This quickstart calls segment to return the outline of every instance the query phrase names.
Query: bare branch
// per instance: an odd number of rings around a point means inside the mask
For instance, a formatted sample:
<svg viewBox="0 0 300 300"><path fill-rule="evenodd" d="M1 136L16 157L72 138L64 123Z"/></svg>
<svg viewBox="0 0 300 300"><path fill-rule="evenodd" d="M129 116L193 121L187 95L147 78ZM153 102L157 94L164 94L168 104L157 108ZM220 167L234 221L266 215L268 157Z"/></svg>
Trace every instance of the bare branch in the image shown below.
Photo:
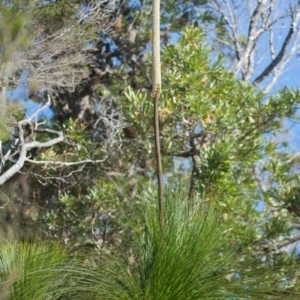
<svg viewBox="0 0 300 300"><path fill-rule="evenodd" d="M48 129L43 130L48 133L57 135L57 138L55 138L49 141L45 142L41 142L35 141L28 143L25 142L23 127L23 126L28 125L32 125L30 121L28 120L23 120L18 122L19 136L20 145L19 146L20 148L19 157L16 163L4 173L0 176L0 186L3 184L10 178L20 170L23 166L26 160L26 156L28 151L34 148L41 148L50 147L58 143L63 141L64 137L62 132Z"/></svg>
<svg viewBox="0 0 300 300"><path fill-rule="evenodd" d="M284 240L281 240L273 241L267 244L260 246L261 250L255 252L255 254L265 254L265 253L277 251L294 243L300 241L300 233L298 233L291 236Z"/></svg>
<svg viewBox="0 0 300 300"><path fill-rule="evenodd" d="M94 164L103 163L108 157L107 155L106 157L100 160L94 160L88 159L80 161L74 162L53 161L40 161L42 160L37 161L27 158L26 157L26 161L30 162L31 163L38 164L53 165L66 166L70 166L86 164Z"/></svg>
<svg viewBox="0 0 300 300"><path fill-rule="evenodd" d="M4 209L9 202L10 200L9 198L6 203L1 206L0 205L0 209Z"/></svg>
<svg viewBox="0 0 300 300"><path fill-rule="evenodd" d="M247 67L250 63L249 59L250 61L251 54L254 49L257 42L257 41L264 31L262 28L258 29L258 24L260 16L261 17L264 8L267 3L267 0L263 0L259 1L257 6L254 11L250 19L250 23L249 24L247 41L245 49L244 49L240 59L235 68L235 72L238 73L236 72L242 71L246 80L248 80L250 75L247 71Z"/></svg>
<svg viewBox="0 0 300 300"><path fill-rule="evenodd" d="M243 49L242 48L238 40L237 31L237 26L236 17L232 12L230 8L227 0L225 2L227 9L227 11L230 17L230 21L227 17L221 6L218 2L219 1L212 0L213 4L215 4L217 10L225 21L229 27L232 35L231 38L234 44L235 48L235 53L237 60L240 60L240 57Z"/></svg>
<svg viewBox="0 0 300 300"><path fill-rule="evenodd" d="M89 2L89 10L84 10L78 6L74 8L74 15L77 14L79 18L72 20L67 28L58 29L49 34L49 30L48 26L34 28L34 24L32 28L34 40L25 52L16 54L18 56L14 59L15 69L22 70L26 70L29 74L27 80L29 83L29 89L38 90L53 90L53 88L74 91L75 87L84 81L89 77L90 73L88 66L95 60L95 56L90 52L86 50L89 39L85 38L86 32L86 25L90 23L90 29L93 29L96 37L98 31L107 32L111 30L111 22L109 17L114 7L105 0ZM25 80L21 78L18 80Z"/></svg>
<svg viewBox="0 0 300 300"><path fill-rule="evenodd" d="M19 149L18 153L19 157L12 167L11 167L5 172L0 176L0 186L6 182L10 178L20 170L23 166L26 160L27 152L34 148L43 148L50 147L64 140L63 132L49 129L44 129L36 130L38 129L33 129L33 125L30 118L25 120L22 120L17 123L19 133L19 137L18 141L19 143L18 147ZM34 141L30 142L25 142L25 134L23 128L26 126L30 128L30 135L32 135L33 131L50 134L56 135L57 137L45 142ZM33 118L38 113L45 109L49 106L50 97L48 97L48 102L33 115ZM8 155L6 154L1 160L2 164L4 164L4 159L8 159L10 155L10 150Z"/></svg>
<svg viewBox="0 0 300 300"><path fill-rule="evenodd" d="M227 45L234 53L236 57L236 62L232 70L237 74L241 74L244 80L250 82L255 73L254 84L259 84L266 78L272 76L272 78L265 89L266 92L269 92L285 69L287 64L296 54L299 44L300 34L297 28L300 18L300 5L299 1L291 1L289 4L284 1L266 0L247 2L242 1L216 0L212 0L213 8L225 21L230 33L229 35L232 41L232 45ZM262 70L257 71L257 67L266 59L270 59L270 63ZM263 39L263 34L269 41L266 51L262 49L262 45L267 45ZM239 40L239 37L247 36L247 40L244 46ZM246 21L249 25L247 31L244 31ZM243 16L247 8L248 11L247 16ZM282 43L280 36L285 36ZM235 8L239 5L239 9Z"/></svg>
<svg viewBox="0 0 300 300"><path fill-rule="evenodd" d="M47 102L39 109L28 119L31 120L32 120L37 118L39 113L46 109L46 108L50 106L51 102L51 99L49 93L47 97L48 97L48 98Z"/></svg>
<svg viewBox="0 0 300 300"><path fill-rule="evenodd" d="M278 54L276 56L262 73L258 76L256 78L253 82L256 85L262 82L263 79L269 75L282 60L285 54L294 34L300 15L300 10L299 7L292 22L288 33Z"/></svg>

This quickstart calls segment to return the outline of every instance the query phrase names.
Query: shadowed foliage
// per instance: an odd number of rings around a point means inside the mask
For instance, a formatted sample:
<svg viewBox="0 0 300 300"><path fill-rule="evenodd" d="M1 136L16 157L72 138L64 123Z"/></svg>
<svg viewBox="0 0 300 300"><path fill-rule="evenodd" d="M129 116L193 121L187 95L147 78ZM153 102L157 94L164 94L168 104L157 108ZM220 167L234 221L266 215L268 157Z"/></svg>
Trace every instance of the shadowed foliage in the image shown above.
<svg viewBox="0 0 300 300"><path fill-rule="evenodd" d="M104 299L109 300L120 299L152 300L222 299L297 299L299 295L284 285L284 280L275 282L279 268L266 261L246 258L246 252L242 246L226 229L226 222L222 221L212 206L202 203L200 198L191 203L186 196L186 190L178 189L166 192L165 203L165 225L163 231L160 226L155 187L150 186L140 193L135 201L124 201L124 212L132 233L131 245L132 253L131 257L116 257L104 253L72 256L66 259L66 252L55 246L47 244L13 244L3 245L0 252L1 288L1 299L87 299Z"/></svg>

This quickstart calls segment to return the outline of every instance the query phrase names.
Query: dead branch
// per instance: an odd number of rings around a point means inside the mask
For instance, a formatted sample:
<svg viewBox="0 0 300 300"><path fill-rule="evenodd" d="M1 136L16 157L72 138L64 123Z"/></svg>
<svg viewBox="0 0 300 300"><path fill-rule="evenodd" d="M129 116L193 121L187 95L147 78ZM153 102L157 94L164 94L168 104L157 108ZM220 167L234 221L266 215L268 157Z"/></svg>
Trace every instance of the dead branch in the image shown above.
<svg viewBox="0 0 300 300"><path fill-rule="evenodd" d="M18 133L19 131L18 138L17 143L18 143L17 147L18 149L13 155L15 158L18 154L18 160L5 172L0 176L0 186L6 182L10 178L18 172L23 166L27 158L27 154L29 150L36 148L45 148L50 147L64 140L63 132L49 129L43 129L37 130L42 133L46 133L50 135L56 135L57 137L45 142L34 141L28 142L26 141L25 136L24 128L26 127L30 129L29 136L31 136L35 130L31 119L37 116L37 114L48 107L50 103L50 97L48 97L48 102L41 108L29 119L22 120L17 123ZM12 156L8 150L8 156L7 154L3 157L1 157L1 163L3 167L6 159L7 160Z"/></svg>
<svg viewBox="0 0 300 300"><path fill-rule="evenodd" d="M26 159L27 153L28 151L34 148L43 148L50 147L58 143L63 141L64 137L62 132L48 129L45 129L44 132L47 133L56 135L57 137L50 140L46 142L33 141L33 142L26 143L25 140L24 132L23 127L27 125L32 126L32 124L30 120L23 120L18 122L19 138L19 156L17 160L12 167L11 167L4 173L0 176L0 186L3 184L10 178L20 170L23 166L27 158Z"/></svg>
<svg viewBox="0 0 300 300"><path fill-rule="evenodd" d="M294 34L296 30L297 24L299 20L300 14L300 8L298 7L297 11L293 14L292 21L288 33L285 38L281 48L278 53L272 60L271 62L253 82L254 84L258 84L261 83L264 78L268 76L283 59L286 53Z"/></svg>
<svg viewBox="0 0 300 300"><path fill-rule="evenodd" d="M88 159L80 161L71 162L55 161L50 161L40 160L38 161L27 158L25 160L31 163L38 164L50 165L67 166L72 166L86 164L96 164L104 162L108 157L107 155L105 158L98 160L94 160Z"/></svg>
<svg viewBox="0 0 300 300"><path fill-rule="evenodd" d="M289 2L285 1L264 0L248 3L244 1L218 0L212 0L212 7L222 18L226 23L229 30L229 37L233 43L228 47L235 52L236 62L232 70L237 74L241 74L244 80L258 85L264 80L271 77L271 80L265 89L268 93L283 73L287 65L296 54L300 46L300 33L297 28L300 18L300 5L299 1L290 0ZM261 70L259 70L261 64L263 60L270 60L269 64ZM246 36L247 39L244 45L241 43L239 37ZM246 19L249 25L247 30L244 30ZM267 42L262 39L268 39L267 49L263 49ZM253 79L254 73L259 74ZM280 36L284 37L281 43ZM245 10L241 13L241 7Z"/></svg>
<svg viewBox="0 0 300 300"><path fill-rule="evenodd" d="M74 14L78 13L78 18L70 22L70 26L49 33L50 24L35 28L33 24L31 33L34 39L26 51L22 53L18 53L14 61L14 66L15 70L25 70L29 73L27 80L29 83L29 89L35 91L59 89L74 91L76 86L87 80L90 74L89 66L95 59L94 55L87 50L87 44L89 39L85 38L86 32L86 25L90 24L94 31L96 36L98 31L107 32L111 31L111 26L109 16L113 10L112 4L107 3L105 0L93 1L89 2L89 10L84 10L79 7L74 7ZM16 77L15 84L24 79Z"/></svg>
<svg viewBox="0 0 300 300"><path fill-rule="evenodd" d="M275 252L283 248L293 244L300 241L300 233L297 233L283 240L279 240L270 242L259 247L259 250L254 252L255 255L263 255L267 253L274 252Z"/></svg>

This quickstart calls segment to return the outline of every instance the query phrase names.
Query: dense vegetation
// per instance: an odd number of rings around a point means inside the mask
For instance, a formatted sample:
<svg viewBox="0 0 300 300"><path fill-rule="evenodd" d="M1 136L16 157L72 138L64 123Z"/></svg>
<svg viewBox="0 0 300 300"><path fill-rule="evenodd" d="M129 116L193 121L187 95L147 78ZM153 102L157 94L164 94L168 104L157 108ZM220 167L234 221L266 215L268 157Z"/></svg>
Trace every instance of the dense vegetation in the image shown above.
<svg viewBox="0 0 300 300"><path fill-rule="evenodd" d="M160 137L164 185L164 221L162 227L157 199L157 174L154 139L151 64L151 1L3 1L0 5L0 155L0 299L267 299L299 299L299 256L296 242L300 241L298 153L291 153L288 142L275 137L286 130L285 121L298 122L299 91L288 86L276 87L279 71L284 69L287 58L295 59L298 33L294 28L299 20L299 4L295 3L281 13L272 1L261 1L251 7L241 6L248 14L249 26L245 36L233 26L236 7L230 12L230 1L161 1L162 89L159 111ZM277 49L270 40L270 57L265 59L263 71L255 58L265 40L260 37L271 32L283 18L288 24L283 44Z"/></svg>

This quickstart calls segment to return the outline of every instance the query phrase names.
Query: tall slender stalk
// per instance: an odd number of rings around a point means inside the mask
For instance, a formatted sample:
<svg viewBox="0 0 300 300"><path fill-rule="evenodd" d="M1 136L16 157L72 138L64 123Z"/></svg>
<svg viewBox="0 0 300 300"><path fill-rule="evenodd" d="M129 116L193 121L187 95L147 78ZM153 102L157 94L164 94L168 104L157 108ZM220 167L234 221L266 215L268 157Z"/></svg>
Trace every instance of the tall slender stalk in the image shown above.
<svg viewBox="0 0 300 300"><path fill-rule="evenodd" d="M160 51L160 0L153 0L152 7L153 11L152 12L152 82L153 86L152 91L152 95L154 103L154 127L155 141L156 155L157 167L158 189L158 197L160 220L162 229L164 225L164 205L162 197L163 197L163 178L162 165L160 148L160 144L159 117L159 109L158 111L160 93L161 91L161 74Z"/></svg>

